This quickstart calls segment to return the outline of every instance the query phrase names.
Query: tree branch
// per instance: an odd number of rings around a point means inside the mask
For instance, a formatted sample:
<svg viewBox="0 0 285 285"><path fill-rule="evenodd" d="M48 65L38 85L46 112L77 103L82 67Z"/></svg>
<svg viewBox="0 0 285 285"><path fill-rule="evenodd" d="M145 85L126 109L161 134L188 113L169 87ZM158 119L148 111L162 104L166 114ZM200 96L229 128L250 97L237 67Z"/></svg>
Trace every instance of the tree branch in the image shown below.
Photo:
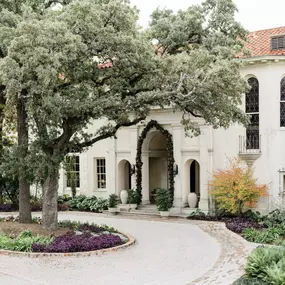
<svg viewBox="0 0 285 285"><path fill-rule="evenodd" d="M117 124L117 125L112 128L114 129L110 131L100 135L86 142L75 145L76 150L77 149L81 149L83 148L92 146L95 143L101 140L108 139L106 138L114 137L119 129L122 127L127 127L138 124L141 121L145 119L145 117L141 117L139 118L132 120L134 121L129 121Z"/></svg>

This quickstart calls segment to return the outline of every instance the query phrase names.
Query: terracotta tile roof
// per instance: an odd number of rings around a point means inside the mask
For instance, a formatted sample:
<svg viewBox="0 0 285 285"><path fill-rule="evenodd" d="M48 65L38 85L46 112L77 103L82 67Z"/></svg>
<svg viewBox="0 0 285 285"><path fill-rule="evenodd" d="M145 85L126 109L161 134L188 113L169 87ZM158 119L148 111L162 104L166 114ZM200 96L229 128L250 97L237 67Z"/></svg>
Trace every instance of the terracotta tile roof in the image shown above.
<svg viewBox="0 0 285 285"><path fill-rule="evenodd" d="M103 69L110 68L112 67L112 63L110 62L104 62L106 63L98 64L99 69Z"/></svg>
<svg viewBox="0 0 285 285"><path fill-rule="evenodd" d="M250 51L251 57L265 56L268 55L285 55L285 49L281 50L272 50L271 47L271 37L274 36L281 35L285 35L285 26L281 27L251 32L247 35L248 41L246 45L247 49Z"/></svg>
<svg viewBox="0 0 285 285"><path fill-rule="evenodd" d="M246 45L246 47L249 51L250 52L250 56L245 56L248 57L256 57L270 55L285 55L285 49L277 50L272 50L271 47L271 39L273 36L284 35L285 37L285 26L281 27L274 28L256 31L248 33L247 37L248 41ZM109 62L105 62L107 63L98 64L99 69L111 68L113 63ZM246 57L239 54L236 56L239 58Z"/></svg>

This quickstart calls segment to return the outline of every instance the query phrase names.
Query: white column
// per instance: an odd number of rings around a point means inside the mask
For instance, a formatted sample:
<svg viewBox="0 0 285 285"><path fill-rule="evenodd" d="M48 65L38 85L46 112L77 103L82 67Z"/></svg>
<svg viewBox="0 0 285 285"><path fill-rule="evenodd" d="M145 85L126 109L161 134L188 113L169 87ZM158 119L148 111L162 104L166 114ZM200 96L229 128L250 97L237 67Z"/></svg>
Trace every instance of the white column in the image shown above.
<svg viewBox="0 0 285 285"><path fill-rule="evenodd" d="M200 140L200 180L201 178L200 185L200 197L199 208L203 211L208 212L209 210L209 195L208 193L209 189L208 185L209 181L209 176L211 175L212 169L212 162L210 158L210 155L212 155L212 131L210 127L206 127L202 128L202 134Z"/></svg>
<svg viewBox="0 0 285 285"><path fill-rule="evenodd" d="M93 190L88 184L88 172L87 174L88 169L87 164L88 164L87 157L87 152L80 154L79 162L80 164L80 194L89 196L93 195ZM90 170L91 174L90 172L89 175L92 175L93 166Z"/></svg>
<svg viewBox="0 0 285 285"><path fill-rule="evenodd" d="M149 152L142 152L142 164L143 162L142 169L142 204L145 205L150 204L149 189Z"/></svg>
<svg viewBox="0 0 285 285"><path fill-rule="evenodd" d="M138 137L138 127L136 126L132 126L134 127L130 127L130 145L131 153L130 162L131 166L136 164L137 147ZM131 188L136 188L136 175L132 175L131 180Z"/></svg>
<svg viewBox="0 0 285 285"><path fill-rule="evenodd" d="M66 187L66 178L65 171L62 165L61 166L60 171L59 182L58 195L62 195L66 193L64 191ZM42 190L41 187L40 189ZM38 187L40 187L39 185Z"/></svg>
<svg viewBox="0 0 285 285"><path fill-rule="evenodd" d="M182 183L181 181L183 168L182 165L182 155L181 151L182 147L182 130L181 125L174 125L172 130L173 140L173 151L175 163L176 164L178 165L178 173L179 174L174 177L174 197L173 206L176 207L181 208L183 207L182 196Z"/></svg>
<svg viewBox="0 0 285 285"><path fill-rule="evenodd" d="M116 139L109 139L113 141L110 143L110 147L107 149L106 154L106 178L107 196L109 196L111 194L116 194L117 186L116 180L118 168L117 160L116 145L117 144Z"/></svg>

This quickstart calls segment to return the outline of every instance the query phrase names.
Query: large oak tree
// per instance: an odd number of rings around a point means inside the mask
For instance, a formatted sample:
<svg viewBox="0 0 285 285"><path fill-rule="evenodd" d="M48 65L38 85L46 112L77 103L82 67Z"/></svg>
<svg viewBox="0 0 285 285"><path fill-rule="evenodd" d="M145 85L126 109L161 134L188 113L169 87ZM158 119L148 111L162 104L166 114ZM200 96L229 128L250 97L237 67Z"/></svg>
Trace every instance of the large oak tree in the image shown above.
<svg viewBox="0 0 285 285"><path fill-rule="evenodd" d="M147 117L151 108L168 106L181 112L181 121L187 131L199 135L199 127L195 122L195 117L202 117L206 123L215 127L227 127L233 123L247 123L247 117L240 109L242 94L247 88L246 82L240 76L238 63L234 59L234 55L241 50L245 32L234 18L236 8L231 0L207 0L200 6L192 6L186 11L180 11L176 14L168 10L155 10L150 27L146 32L137 27L138 11L126 0L85 0L75 1L44 14L40 17L31 16L21 20L16 26L15 35L9 45L6 57L0 60L0 80L6 87L6 98L16 98L24 92L25 105L32 134L31 144L30 148L34 150L39 161L39 168L44 181L43 223L46 228L53 229L57 227L57 192L60 163L69 152L81 152L98 141L115 136L118 129L136 124ZM102 120L102 126L94 135L87 130L93 120Z"/></svg>

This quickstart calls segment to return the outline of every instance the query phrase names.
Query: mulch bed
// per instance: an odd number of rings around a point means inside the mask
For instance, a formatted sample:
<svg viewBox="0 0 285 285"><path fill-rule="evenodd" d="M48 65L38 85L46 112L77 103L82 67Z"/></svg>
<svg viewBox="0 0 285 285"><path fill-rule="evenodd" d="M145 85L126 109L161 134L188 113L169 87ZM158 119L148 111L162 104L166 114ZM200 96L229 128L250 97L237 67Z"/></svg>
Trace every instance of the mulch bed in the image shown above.
<svg viewBox="0 0 285 285"><path fill-rule="evenodd" d="M50 236L50 235L57 236L63 235L70 231L70 229L68 228L59 228L55 231L44 230L42 225L34 223L32 224L21 224L17 222L0 222L0 232L2 232L8 235L13 234L11 235L15 236L19 235L22 232L26 230L31 230L34 236L35 235Z"/></svg>

